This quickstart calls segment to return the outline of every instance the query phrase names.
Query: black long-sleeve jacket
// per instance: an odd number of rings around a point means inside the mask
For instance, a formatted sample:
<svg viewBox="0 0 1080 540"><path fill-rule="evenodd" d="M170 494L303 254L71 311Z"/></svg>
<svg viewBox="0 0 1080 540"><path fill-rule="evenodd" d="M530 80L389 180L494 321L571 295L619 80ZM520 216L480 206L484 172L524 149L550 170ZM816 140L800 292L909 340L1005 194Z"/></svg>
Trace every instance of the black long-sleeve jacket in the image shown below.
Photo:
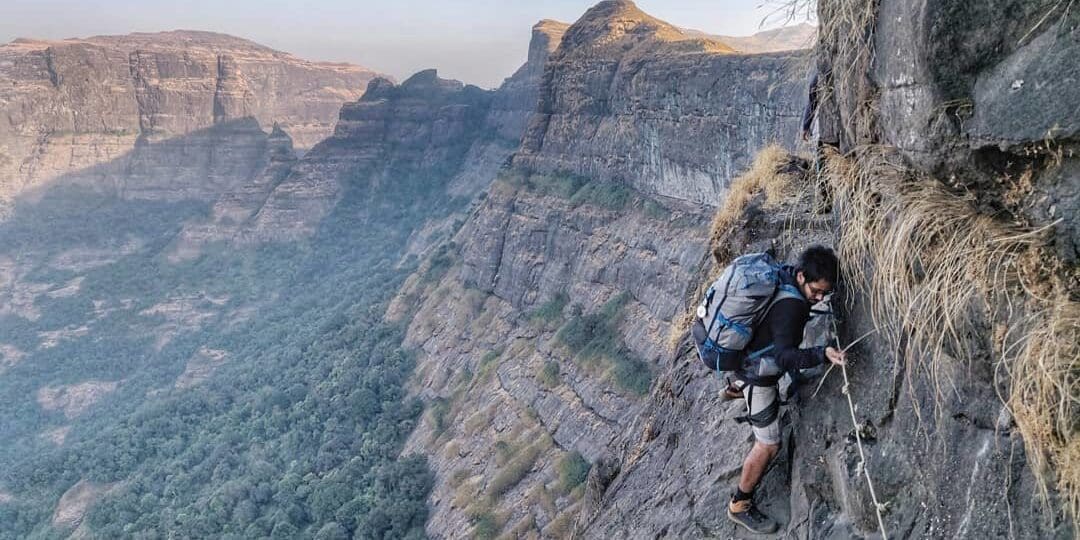
<svg viewBox="0 0 1080 540"><path fill-rule="evenodd" d="M767 353L774 358L779 368L783 371L812 368L826 361L825 347L799 348L803 338L804 327L810 316L810 306L808 302L792 298L786 298L778 301L770 308L764 320L756 328L752 339L746 350L750 353L761 350L771 345L775 347Z"/></svg>

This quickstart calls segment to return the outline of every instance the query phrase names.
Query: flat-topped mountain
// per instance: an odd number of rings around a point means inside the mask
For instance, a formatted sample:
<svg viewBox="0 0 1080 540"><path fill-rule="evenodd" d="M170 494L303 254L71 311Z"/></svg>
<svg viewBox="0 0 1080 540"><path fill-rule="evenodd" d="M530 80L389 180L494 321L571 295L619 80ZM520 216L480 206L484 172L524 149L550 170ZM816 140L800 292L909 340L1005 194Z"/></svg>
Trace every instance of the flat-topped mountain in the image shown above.
<svg viewBox="0 0 1080 540"><path fill-rule="evenodd" d="M774 29L761 31L749 36L736 36L714 35L691 29L681 29L687 35L720 41L741 53L751 54L788 51L812 48L817 37L817 27L808 23L802 23Z"/></svg>
<svg viewBox="0 0 1080 540"><path fill-rule="evenodd" d="M265 130L276 122L292 137L298 149L305 150L330 134L342 103L357 99L377 73L359 66L308 61L237 37L187 30L58 40L38 40L21 38L0 47L0 122L0 198L9 198L31 187L120 158L142 143L164 141L245 117L254 117Z"/></svg>

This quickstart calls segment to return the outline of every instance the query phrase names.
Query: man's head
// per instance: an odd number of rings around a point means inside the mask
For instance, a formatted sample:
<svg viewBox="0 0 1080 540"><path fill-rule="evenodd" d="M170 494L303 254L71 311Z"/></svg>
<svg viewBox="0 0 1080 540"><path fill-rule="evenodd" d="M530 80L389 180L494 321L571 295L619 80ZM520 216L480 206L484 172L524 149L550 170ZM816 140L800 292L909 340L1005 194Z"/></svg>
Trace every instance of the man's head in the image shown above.
<svg viewBox="0 0 1080 540"><path fill-rule="evenodd" d="M800 290L805 297L813 303L819 302L832 291L838 279L839 265L838 260L832 249L818 245L814 245L805 250L800 257L796 269L796 280Z"/></svg>

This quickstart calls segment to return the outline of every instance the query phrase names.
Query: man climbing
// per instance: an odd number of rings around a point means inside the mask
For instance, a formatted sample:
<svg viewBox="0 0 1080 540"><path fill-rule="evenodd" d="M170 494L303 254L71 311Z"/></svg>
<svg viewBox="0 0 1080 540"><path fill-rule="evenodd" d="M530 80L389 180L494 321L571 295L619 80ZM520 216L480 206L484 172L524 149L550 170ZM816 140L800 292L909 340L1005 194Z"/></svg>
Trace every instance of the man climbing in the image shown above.
<svg viewBox="0 0 1080 540"><path fill-rule="evenodd" d="M784 373L811 368L828 361L838 365L845 364L845 352L833 347L799 348L812 305L821 301L831 292L838 277L838 259L831 249L821 246L812 246L802 253L796 266L784 266L779 272L780 287L761 322L755 326L740 367L733 372L736 378L725 391L728 397L742 396L746 399L747 415L741 420L750 423L755 439L754 444L744 461L738 484L728 506L728 518L755 533L773 533L779 525L756 508L753 502L754 491L771 461L779 451L781 438L779 418L780 401L778 383Z"/></svg>

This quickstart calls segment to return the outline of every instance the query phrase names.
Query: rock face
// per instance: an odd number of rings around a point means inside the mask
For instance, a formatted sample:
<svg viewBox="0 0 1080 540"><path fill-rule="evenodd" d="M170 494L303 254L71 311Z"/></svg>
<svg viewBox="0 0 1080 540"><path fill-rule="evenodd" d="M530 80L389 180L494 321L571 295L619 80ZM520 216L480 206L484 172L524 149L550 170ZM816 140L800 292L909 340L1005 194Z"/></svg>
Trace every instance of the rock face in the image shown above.
<svg viewBox="0 0 1080 540"><path fill-rule="evenodd" d="M1076 23L1050 2L973 4L949 1L913 3L882 1L852 28L839 11L843 4L822 1L822 73L830 73L823 121L832 125L844 150L867 144L893 146L899 155L900 181L913 181L916 173L929 174L964 192L987 220L1004 215L1034 225L1049 223L1055 208L1075 210L1076 168L1069 151L1076 144L1070 128L1077 92L1064 89L1076 63L1064 66L1059 55L1074 48ZM995 359L988 327L962 339L979 340L966 357L917 358L915 365L904 362L911 342L896 345L875 333L852 351L856 362L846 370L850 384L834 372L815 397L813 387L804 389L784 413L785 432L781 454L757 492L763 511L780 520L783 536L818 538L877 537L878 519L863 474L872 476L889 538L1074 538L1075 516L1061 517L1067 494L1050 494L1048 506L1036 496L1036 456L1028 455L1016 421L1001 399L1005 361ZM723 506L738 476L750 433L731 422L741 406L717 400L718 385L685 348L653 387L648 404L611 459L601 460L590 477L578 531L586 538L637 537L731 537L739 534L723 515ZM832 238L829 223L816 221L807 209L781 210L782 221L755 204L745 210L740 227L787 247L784 236ZM870 299L858 296L844 299L848 339L873 330ZM1075 266L1075 231L1067 215L1051 236L1061 262ZM736 253L760 248L756 240L738 238L727 246ZM855 440L856 428L864 441L867 462L863 466ZM873 43L845 41L862 34L875 36ZM1054 105L1041 91L1060 88ZM960 316L980 320L975 307ZM1049 131L1061 134L1052 141L1039 139ZM845 387L857 409L849 411Z"/></svg>
<svg viewBox="0 0 1080 540"><path fill-rule="evenodd" d="M558 44L564 26L548 20L535 26L528 62L498 90L488 91L456 81L439 78L435 70L420 71L398 86L385 79L374 79L361 99L342 107L334 133L292 166L290 174L279 183L256 211L241 237L246 241L288 240L312 235L320 222L336 205L347 189L359 197L364 193L390 193L407 199L409 186L416 182L445 181L447 196L469 199L485 188L521 141L521 127L532 112L539 82L538 75L547 59L548 52Z"/></svg>
<svg viewBox="0 0 1080 540"><path fill-rule="evenodd" d="M872 338L851 352L855 364L848 368L849 385L878 498L889 506L884 514L890 538L974 538L978 537L1069 538L1069 529L1054 522L1040 502L1029 495L1036 489L1022 440L984 369L970 369L957 362L946 369L957 394L939 409L928 372L910 373L892 360L898 354ZM749 428L733 420L745 412L743 401L725 402L718 396L722 385L685 342L665 364L642 412L623 433L612 454L594 465L577 527L582 538L647 537L737 537L741 532L723 513L753 439ZM818 388L819 380L790 392L788 405L782 409L782 450L757 489L756 502L762 510L781 523L781 534L802 538L875 537L878 526L859 460L852 421L839 372L833 372ZM734 254L774 247L781 259L792 260L808 243L834 243L828 217L814 214L804 203L790 203L779 210L764 208L758 198L742 211L740 230L725 240ZM847 318L857 323L847 333L856 337L872 329L864 301L848 298ZM823 343L830 325L810 320L803 346Z"/></svg>
<svg viewBox="0 0 1080 540"><path fill-rule="evenodd" d="M826 102L824 116L840 133L843 148L865 143L882 143L895 147L914 168L966 187L990 210L1008 212L1035 225L1054 224L1058 255L1074 265L1080 258L1080 226L1077 195L1080 191L1076 147L1080 134L1080 94L1073 83L1079 72L1075 59L1080 51L1080 14L1049 1L1033 2L1007 1L979 4L942 0L916 4L885 0L861 26L873 26L874 41L860 44L861 48L889 52L875 55L872 65L858 59L858 80L830 77L831 92L838 99ZM853 62L851 46L841 50L829 45L820 61L822 72ZM877 114L868 114L858 101L875 103ZM1017 182L1027 172L1030 182ZM849 28L838 24L838 33Z"/></svg>
<svg viewBox="0 0 1080 540"><path fill-rule="evenodd" d="M768 141L794 141L802 82L784 78L777 68L799 59L799 54L740 56L721 43L692 37L622 1L601 3L568 29L545 67L535 112L518 151L452 240L411 278L387 313L393 319L410 319L407 343L421 350L415 390L435 405L410 439L406 451L426 452L437 477L427 531L433 537L452 537L492 523L519 537L567 537L572 531L583 506L581 485L567 485L564 471L579 454L599 468L650 404L629 372L647 380L664 372L668 329L679 315L688 289L696 288L708 250L709 203L718 202L742 162ZM572 332L603 336L592 350L573 345ZM621 531L620 536L641 537L636 531ZM442 275L431 269L448 264Z"/></svg>
<svg viewBox="0 0 1080 540"><path fill-rule="evenodd" d="M558 47L569 25L562 22L551 20L544 20L534 25L527 61L512 77L508 78L500 88L492 104L489 122L498 127L499 135L504 138L519 141L525 131L526 125L536 107L547 61L550 56Z"/></svg>
<svg viewBox="0 0 1080 540"><path fill-rule="evenodd" d="M667 327L678 310L677 302L707 242L703 228L694 227L703 220L699 207L674 200L662 209L649 199L634 199L621 209L591 203L581 203L500 180L454 239L460 264L437 284L414 278L398 301L406 306L419 301L406 342L424 352L417 384L421 395L446 402L445 418L421 425L410 439L406 450L433 453L431 462L440 480L432 496L433 514L427 527L430 535L441 538L468 526L474 503L492 497L492 513L505 513L506 526L533 523L532 528L555 537L576 512L578 497L560 486L558 464L574 451L594 462L608 453L621 431L642 411L642 398L602 373L612 367L571 361L574 355L555 333L579 308L594 312L623 293L619 331L609 339L625 343L626 354L642 359L645 372L661 355ZM501 487L507 468L500 448L514 448L518 455L536 453L516 484ZM461 373L476 373L472 380L462 381Z"/></svg>
<svg viewBox="0 0 1080 540"><path fill-rule="evenodd" d="M81 480L64 493L57 505L53 515L52 522L53 526L61 530L71 530L77 528L81 523L87 512L95 503L114 489L116 485L100 485L85 480Z"/></svg>
<svg viewBox="0 0 1080 540"><path fill-rule="evenodd" d="M7 198L66 174L129 158L135 166L159 163L160 154L141 155L136 148L182 137L249 116L267 127L277 122L294 137L299 149L306 149L330 133L340 104L359 97L375 73L358 66L311 62L234 37L204 32L179 31L50 41L20 39L0 47L0 79L6 80L0 94L0 196Z"/></svg>
<svg viewBox="0 0 1080 540"><path fill-rule="evenodd" d="M694 37L640 12L631 2L602 2L566 31L543 76L539 105L517 154L457 234L411 278L387 315L409 322L408 343L421 350L415 390L433 405L406 448L427 453L437 478L428 533L438 538L499 529L510 537L660 538L735 537L741 534L722 511L751 443L750 430L734 421L744 405L719 400L720 384L685 346L668 357L663 336L715 268L704 232L710 203L721 201L730 182L765 139L792 142L801 105L802 71L785 83L778 71L799 55L738 55L722 44ZM997 395L992 365L983 358L946 360L935 371L907 368L886 340L871 336L851 353L859 360L848 369L850 395L890 537L969 538L979 537L1070 538L1074 530L1034 496L1037 482L1016 424ZM842 375L834 370L815 397L814 387L799 388L783 414L783 450L757 493L761 508L780 521L784 535L814 538L875 537L879 525L863 474ZM901 81L882 88L880 112L845 92L866 87L838 85L830 106L842 131L841 143L892 142L923 171L951 171L985 206L1002 205L1001 189L987 182L990 147L1018 159L1026 128L988 136L998 123L921 119L917 104L956 106L945 101L955 65L921 58L914 63L938 74L939 82ZM934 16L956 21L984 8L941 1L914 7L882 1L874 20L878 54L870 76L912 65L897 44L979 57L974 27L940 27ZM773 249L788 261L810 242L836 243L834 216L820 214L803 200L771 209L755 198L724 247L732 253ZM618 361L606 363L571 345L584 326L588 335L603 335L620 358L639 359L654 378L647 397L618 384ZM1041 210L1070 197L1074 169L1065 143L1059 167L1035 160L1036 195L1050 193ZM844 340L873 330L867 298L844 298ZM994 51L1012 59L975 68L988 82L1021 69L1042 73L1028 55ZM576 452L593 464L584 484L567 488L563 473ZM974 75L963 86L978 95L988 83ZM972 121L995 110L989 105L966 113ZM935 382L949 385L945 398L935 392ZM604 316L616 321L616 330L603 329ZM1059 63L1056 53L1040 57Z"/></svg>
<svg viewBox="0 0 1080 540"><path fill-rule="evenodd" d="M793 146L803 103L801 53L745 56L719 41L696 37L640 11L632 2L619 0L600 2L565 33L562 46L553 54L544 77L537 114L532 117L521 150L513 157L515 166L542 172L569 172L583 176L621 182L643 192L712 204L720 202L731 179L746 166L757 149L774 140Z"/></svg>
<svg viewBox="0 0 1080 540"><path fill-rule="evenodd" d="M86 381L81 383L63 386L41 388L37 393L37 400L40 405L47 410L54 410L61 411L69 419L75 418L99 400L116 390L120 382L114 381Z"/></svg>

